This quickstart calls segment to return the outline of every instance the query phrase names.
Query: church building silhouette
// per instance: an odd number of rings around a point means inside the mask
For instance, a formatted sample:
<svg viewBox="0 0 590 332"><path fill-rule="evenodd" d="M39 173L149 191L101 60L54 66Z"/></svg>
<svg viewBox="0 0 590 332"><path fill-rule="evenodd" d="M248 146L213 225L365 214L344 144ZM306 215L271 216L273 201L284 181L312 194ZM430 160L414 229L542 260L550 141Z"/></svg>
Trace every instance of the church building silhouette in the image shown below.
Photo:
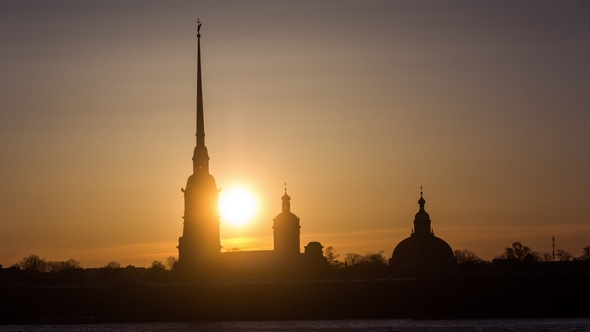
<svg viewBox="0 0 590 332"><path fill-rule="evenodd" d="M178 244L179 257L173 269L193 276L210 276L265 277L285 278L304 275L317 275L329 265L323 254L323 246L318 242L311 242L300 252L300 220L291 210L291 198L287 193L287 188L282 198L282 211L273 220L274 250L254 251L221 251L222 247L220 240L220 217L218 207L218 190L214 176L210 175L208 151L205 144L203 96L202 90L200 33L201 23L198 21L197 42L197 71L196 144L193 154L193 173L187 180L186 188L182 189L185 204L183 231ZM410 237L400 242L393 252L389 264L394 274L411 274L450 271L457 265L451 247L443 240L435 236L431 228L430 218L424 209L425 201L421 193L419 203L420 209L415 217L413 230Z"/></svg>
<svg viewBox="0 0 590 332"><path fill-rule="evenodd" d="M418 203L420 207L414 218L414 228L411 233L410 237L403 240L396 246L389 261L390 266L396 275L421 275L425 274L447 272L456 267L456 259L450 246L443 240L435 236L431 224L430 215L426 212L424 207L426 202L421 191Z"/></svg>
<svg viewBox="0 0 590 332"><path fill-rule="evenodd" d="M221 252L220 231L220 217L218 209L218 190L215 179L209 172L209 157L205 142L203 95L202 90L200 33L201 23L198 23L197 44L197 91L196 144L193 154L193 174L188 177L186 188L181 189L184 194L184 217L183 232L178 245L178 262L174 265L175 270L196 275L211 275L264 276L287 277L291 273L311 268L326 267L328 263L323 256L322 245L318 242L310 242L305 248L304 254L300 252L300 220L291 210L291 198L287 193L287 188L282 198L282 212L273 219L274 241L274 250L258 251L235 251Z"/></svg>

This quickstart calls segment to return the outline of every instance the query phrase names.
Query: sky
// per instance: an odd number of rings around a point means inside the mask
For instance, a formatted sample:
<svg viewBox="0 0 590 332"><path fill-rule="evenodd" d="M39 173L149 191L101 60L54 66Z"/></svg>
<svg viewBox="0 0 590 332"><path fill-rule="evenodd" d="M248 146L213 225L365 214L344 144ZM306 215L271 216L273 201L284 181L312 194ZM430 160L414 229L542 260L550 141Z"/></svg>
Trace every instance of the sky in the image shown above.
<svg viewBox="0 0 590 332"><path fill-rule="evenodd" d="M220 188L247 187L257 196L261 208L248 226L234 227L221 220L221 249L272 250L272 220L280 211L286 181L292 211L300 217L302 247L312 240L335 248L338 254L382 252L388 259L398 242L409 236L422 185L434 232L454 249L469 249L489 261L517 240L539 252L551 252L552 235L558 248L578 256L590 242L590 220L587 213L590 180L590 3L584 1L235 1L30 1L0 0L0 264L6 267L33 253L49 260L77 259L85 267L98 267L112 261L143 267L177 253L178 237L182 235L183 193L188 176L192 173L192 152L195 142L196 54L196 20L200 19L206 142L210 157L210 170Z"/></svg>

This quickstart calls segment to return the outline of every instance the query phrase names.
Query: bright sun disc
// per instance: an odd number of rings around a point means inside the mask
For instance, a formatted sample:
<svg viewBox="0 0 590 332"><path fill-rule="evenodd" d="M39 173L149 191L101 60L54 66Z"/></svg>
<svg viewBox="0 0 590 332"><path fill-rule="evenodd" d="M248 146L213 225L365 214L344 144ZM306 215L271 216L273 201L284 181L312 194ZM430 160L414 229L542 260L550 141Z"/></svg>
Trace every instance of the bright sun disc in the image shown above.
<svg viewBox="0 0 590 332"><path fill-rule="evenodd" d="M220 194L219 205L220 213L223 221L234 226L241 226L246 224L252 220L258 208L258 204L256 198L249 190L239 187L235 187L227 190L222 190Z"/></svg>

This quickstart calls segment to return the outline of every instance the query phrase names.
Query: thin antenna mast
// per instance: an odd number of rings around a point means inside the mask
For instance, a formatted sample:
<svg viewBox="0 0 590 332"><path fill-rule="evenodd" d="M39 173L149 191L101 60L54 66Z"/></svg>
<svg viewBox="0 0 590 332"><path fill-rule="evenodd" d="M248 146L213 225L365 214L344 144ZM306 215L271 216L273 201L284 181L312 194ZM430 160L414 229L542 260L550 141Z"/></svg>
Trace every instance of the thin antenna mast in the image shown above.
<svg viewBox="0 0 590 332"><path fill-rule="evenodd" d="M552 240L552 246L553 250L552 251L552 257L554 262L555 260L555 238L553 235Z"/></svg>

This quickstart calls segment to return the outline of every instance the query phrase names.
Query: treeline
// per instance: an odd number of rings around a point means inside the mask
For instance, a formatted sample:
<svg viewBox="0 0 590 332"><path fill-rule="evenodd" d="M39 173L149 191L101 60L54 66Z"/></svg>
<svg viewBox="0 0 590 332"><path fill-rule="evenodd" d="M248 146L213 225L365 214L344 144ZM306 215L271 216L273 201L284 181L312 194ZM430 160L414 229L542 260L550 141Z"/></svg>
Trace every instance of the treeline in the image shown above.
<svg viewBox="0 0 590 332"><path fill-rule="evenodd" d="M514 242L511 247L506 247L504 251L501 255L495 257L495 259L516 260L531 260L539 262L562 261L568 261L575 260L586 261L590 260L590 246L583 247L581 255L576 257L570 252L559 249L555 251L555 255L551 252L538 252L525 245L520 242Z"/></svg>
<svg viewBox="0 0 590 332"><path fill-rule="evenodd" d="M570 252L559 249L555 251L555 255L551 252L538 252L534 250L518 241L505 248L503 253L494 257L494 260L518 260L516 261L532 260L537 262L566 261L578 260L579 261L586 261L590 260L590 246L583 247L581 255L576 257ZM486 261L478 257L476 253L467 249L462 250L455 250L454 255L458 263L482 263Z"/></svg>
<svg viewBox="0 0 590 332"><path fill-rule="evenodd" d="M330 246L325 249L324 254L327 264L327 270L313 275L318 277L339 278L364 278L368 277L381 278L391 275L388 259L382 250L376 253L367 253L363 255L355 253L347 253L342 257L336 251L334 247ZM557 261L561 262L572 261L590 261L590 246L583 247L580 256L575 256L569 252L559 249L555 251L555 256L548 252L537 252L518 241L508 247L499 255L494 257L493 261L520 262L548 262ZM83 270L82 264L73 258L63 261L47 260L36 255L31 255L24 258L12 266L32 277L43 275L54 275L70 271ZM473 251L466 249L453 251L459 266L489 265L493 262L483 260ZM152 273L148 276L158 275L163 279L164 272L173 270L178 258L170 256L163 261L155 260L145 270ZM118 261L111 261L97 269L105 271L112 270L124 270L123 266ZM126 268L134 268L132 265Z"/></svg>
<svg viewBox="0 0 590 332"><path fill-rule="evenodd" d="M512 268L519 269L518 265L511 264L507 265L499 264L503 261L516 263L521 262L550 262L585 261L590 262L590 246L583 247L580 256L575 256L569 252L559 249L555 251L555 257L550 252L537 252L518 241L509 246L504 248L504 252L499 255L494 257L493 261L488 261L481 258L473 251L466 249L458 250L454 250L454 255L458 264L458 269L455 273L488 272L502 270L507 273ZM341 257L332 246L326 248L325 252L325 256L329 266L331 276L340 278L371 277L388 277L392 272L389 268L388 259L383 255L383 251L362 255L355 253L348 253ZM497 269L489 268L494 261L498 261L499 265Z"/></svg>
<svg viewBox="0 0 590 332"><path fill-rule="evenodd" d="M559 249L555 251L555 258L551 252L538 252L534 250L518 241L505 248L503 253L494 257L494 259L521 260L528 258L538 262L561 261L579 260L584 261L590 260L590 246L583 247L581 255L576 257L570 252ZM376 253L369 253L362 255L355 253L347 253L342 261L339 260L340 256L333 247L329 246L325 251L325 256L330 266L340 269L344 269L352 267L377 267L389 264L387 259L383 254L383 250ZM458 263L483 263L487 261L480 258L475 252L467 249L453 251Z"/></svg>
<svg viewBox="0 0 590 332"><path fill-rule="evenodd" d="M33 254L24 258L20 261L11 266L27 273L34 277L43 274L55 274L72 270L80 270L84 269L80 262L72 258L65 261L54 261L45 259ZM172 270L175 262L177 262L177 258L173 256L169 256L164 261L154 260L148 269L163 270ZM106 264L97 268L103 270L111 270L123 268L123 267L118 261L111 261Z"/></svg>
<svg viewBox="0 0 590 332"><path fill-rule="evenodd" d="M70 270L81 269L83 268L80 262L72 258L65 261L49 261L36 255L31 255L24 258L12 266L29 273L33 276L37 276L43 273L58 273L66 270Z"/></svg>
<svg viewBox="0 0 590 332"><path fill-rule="evenodd" d="M333 247L330 246L325 249L325 255L331 275L335 277L353 278L358 277L386 277L389 273L388 259L384 255L382 250L376 253L366 253L364 256L356 253L346 253L342 261L339 260L340 256Z"/></svg>

